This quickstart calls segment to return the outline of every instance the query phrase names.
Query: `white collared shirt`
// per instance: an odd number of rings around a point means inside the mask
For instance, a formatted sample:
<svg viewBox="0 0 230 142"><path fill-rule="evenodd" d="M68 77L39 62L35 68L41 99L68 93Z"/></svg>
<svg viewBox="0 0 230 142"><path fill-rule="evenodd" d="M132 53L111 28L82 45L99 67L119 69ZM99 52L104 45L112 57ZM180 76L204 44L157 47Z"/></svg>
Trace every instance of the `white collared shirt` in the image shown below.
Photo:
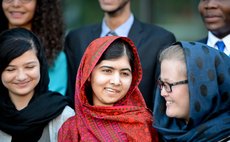
<svg viewBox="0 0 230 142"><path fill-rule="evenodd" d="M224 53L228 55L229 57L230 53L230 34L221 39L218 38L209 31L208 34L208 36L207 45L214 48L218 50L218 46L217 48L216 43L218 41L223 41L225 45Z"/></svg>
<svg viewBox="0 0 230 142"><path fill-rule="evenodd" d="M113 31L119 36L127 37L132 25L134 21L134 17L133 14L131 14L128 19L127 21L118 27L114 30ZM107 33L111 31L111 30L106 24L105 19L103 19L102 24L102 31L100 35L100 37L102 37L106 36Z"/></svg>

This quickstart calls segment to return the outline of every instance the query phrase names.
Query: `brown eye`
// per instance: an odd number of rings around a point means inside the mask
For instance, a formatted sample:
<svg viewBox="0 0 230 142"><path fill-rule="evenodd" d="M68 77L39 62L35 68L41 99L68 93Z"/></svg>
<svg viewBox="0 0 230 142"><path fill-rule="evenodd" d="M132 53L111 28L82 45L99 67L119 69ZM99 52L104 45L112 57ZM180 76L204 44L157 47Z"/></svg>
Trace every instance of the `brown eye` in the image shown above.
<svg viewBox="0 0 230 142"><path fill-rule="evenodd" d="M121 72L122 76L130 76L130 73L126 72L122 72L122 74Z"/></svg>
<svg viewBox="0 0 230 142"><path fill-rule="evenodd" d="M17 70L14 68L6 68L5 71L10 72L15 71L13 70Z"/></svg>
<svg viewBox="0 0 230 142"><path fill-rule="evenodd" d="M102 72L109 73L111 73L113 71L109 69L103 69Z"/></svg>
<svg viewBox="0 0 230 142"><path fill-rule="evenodd" d="M35 66L27 66L26 69L31 69L35 68Z"/></svg>

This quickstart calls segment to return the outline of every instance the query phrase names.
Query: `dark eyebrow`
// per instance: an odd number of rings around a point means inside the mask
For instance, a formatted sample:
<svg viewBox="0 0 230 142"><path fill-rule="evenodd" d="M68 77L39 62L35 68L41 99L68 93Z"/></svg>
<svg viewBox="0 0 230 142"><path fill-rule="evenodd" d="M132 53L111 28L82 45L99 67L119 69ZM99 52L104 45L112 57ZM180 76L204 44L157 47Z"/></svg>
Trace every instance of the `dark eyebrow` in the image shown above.
<svg viewBox="0 0 230 142"><path fill-rule="evenodd" d="M129 68L122 68L121 71L127 71L131 72L131 69ZM114 70L114 68L110 66L102 66L99 68L108 68Z"/></svg>

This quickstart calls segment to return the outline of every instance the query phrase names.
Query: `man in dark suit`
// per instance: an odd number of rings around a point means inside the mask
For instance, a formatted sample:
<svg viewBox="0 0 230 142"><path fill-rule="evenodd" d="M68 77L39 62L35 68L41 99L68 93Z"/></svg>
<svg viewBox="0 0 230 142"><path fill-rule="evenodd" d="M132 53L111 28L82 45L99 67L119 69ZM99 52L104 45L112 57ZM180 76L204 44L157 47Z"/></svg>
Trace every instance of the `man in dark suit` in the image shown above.
<svg viewBox="0 0 230 142"><path fill-rule="evenodd" d="M205 38L198 41L206 44L212 47L222 51L228 55L230 55L230 1L228 0L209 0L203 1L205 0L200 0L198 7L198 9L205 25L208 31L208 36ZM221 49L220 47L222 44L223 48Z"/></svg>
<svg viewBox="0 0 230 142"><path fill-rule="evenodd" d="M65 51L67 55L68 64L69 68L69 82L68 86L67 95L72 95L72 99L74 94L75 78L80 61L83 55L85 50L91 41L97 38L109 35L116 35L128 37L133 40L138 50L142 65L143 71L143 77L139 87L149 109L153 110L153 101L155 93L156 84L156 80L159 75L159 71L158 56L159 52L170 45L176 41L175 36L170 32L162 28L155 25L146 24L141 22L132 15L130 8L130 0L121 0L113 1L99 0L101 8L104 12L104 18L102 23L89 26L74 30L69 33L66 38L65 47Z"/></svg>

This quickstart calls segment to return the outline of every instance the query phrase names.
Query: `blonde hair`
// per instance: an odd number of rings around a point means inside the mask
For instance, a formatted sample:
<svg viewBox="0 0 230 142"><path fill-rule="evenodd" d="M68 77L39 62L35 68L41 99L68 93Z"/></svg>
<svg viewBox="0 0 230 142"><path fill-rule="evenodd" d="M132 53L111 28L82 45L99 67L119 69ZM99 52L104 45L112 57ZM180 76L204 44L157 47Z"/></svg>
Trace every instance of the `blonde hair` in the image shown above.
<svg viewBox="0 0 230 142"><path fill-rule="evenodd" d="M186 68L185 57L183 49L180 44L175 44L177 45L173 45L163 50L160 55L159 60L160 64L161 64L163 60L173 60L182 61L180 62L184 64L184 67L182 66L181 70L187 78Z"/></svg>

